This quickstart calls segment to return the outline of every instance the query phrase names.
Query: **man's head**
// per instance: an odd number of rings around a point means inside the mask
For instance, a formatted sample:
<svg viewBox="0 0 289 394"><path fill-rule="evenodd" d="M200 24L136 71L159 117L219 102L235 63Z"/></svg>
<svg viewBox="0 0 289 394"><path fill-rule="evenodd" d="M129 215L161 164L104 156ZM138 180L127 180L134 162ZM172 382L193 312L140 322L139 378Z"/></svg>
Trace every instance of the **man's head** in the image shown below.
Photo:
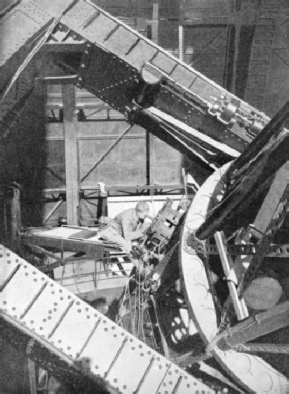
<svg viewBox="0 0 289 394"><path fill-rule="evenodd" d="M149 215L149 205L145 202L139 202L136 206L136 212L139 219L144 220L147 215Z"/></svg>

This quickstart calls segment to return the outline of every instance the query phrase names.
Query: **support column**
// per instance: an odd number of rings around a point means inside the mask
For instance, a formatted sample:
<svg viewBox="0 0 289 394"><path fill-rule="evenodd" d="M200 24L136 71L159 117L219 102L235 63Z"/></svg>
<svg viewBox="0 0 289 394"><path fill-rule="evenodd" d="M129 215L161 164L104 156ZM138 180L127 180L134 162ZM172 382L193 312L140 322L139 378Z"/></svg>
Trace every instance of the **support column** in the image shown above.
<svg viewBox="0 0 289 394"><path fill-rule="evenodd" d="M178 30L179 48L179 60L184 61L185 48L184 45L184 26L181 24L179 24Z"/></svg>
<svg viewBox="0 0 289 394"><path fill-rule="evenodd" d="M75 89L74 85L69 84L65 84L62 86L63 104L63 122L65 145L65 157L66 179L66 189L67 211L67 225L79 225L79 168L78 149L77 130L78 126L77 117L75 111L76 104Z"/></svg>
<svg viewBox="0 0 289 394"><path fill-rule="evenodd" d="M153 15L151 25L151 39L154 43L158 44L159 28L159 7L158 3L154 3L153 6Z"/></svg>
<svg viewBox="0 0 289 394"><path fill-rule="evenodd" d="M147 184L150 185L154 184L153 167L153 160L154 140L154 136L148 131L146 131L146 170ZM152 29L151 39L154 43L158 44L159 38L159 6L158 2L157 2L153 4L153 13L151 25ZM150 188L149 193L150 195L154 195L154 190Z"/></svg>
<svg viewBox="0 0 289 394"><path fill-rule="evenodd" d="M154 136L148 131L146 131L146 175L147 185L153 185L154 183L154 172L153 174L154 168L154 140ZM154 190L150 189L149 193L150 195L154 195Z"/></svg>

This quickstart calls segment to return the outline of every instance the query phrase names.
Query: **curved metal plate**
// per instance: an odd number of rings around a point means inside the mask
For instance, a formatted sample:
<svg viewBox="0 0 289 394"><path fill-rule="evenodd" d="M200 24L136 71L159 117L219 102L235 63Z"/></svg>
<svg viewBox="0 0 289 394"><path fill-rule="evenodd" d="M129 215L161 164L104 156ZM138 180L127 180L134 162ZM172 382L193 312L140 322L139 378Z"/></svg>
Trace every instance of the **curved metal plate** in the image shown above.
<svg viewBox="0 0 289 394"><path fill-rule="evenodd" d="M207 214L218 201L223 192L224 186L222 182L222 178L231 163L229 163L211 175L199 190L187 214L183 231L180 250L180 261L181 275L186 298L190 315L197 327L202 338L206 345L213 339L217 332L218 327L215 307L212 295L210 291L209 285L203 261L198 255L194 254L193 250L188 250L187 239L192 231L196 230L204 221ZM288 385L288 379L259 357L247 354L241 354L232 350L224 352L217 348L212 352L216 359L231 377L247 391L259 393L263 392L274 393L286 393ZM204 299L204 288L208 290L208 295ZM204 267L200 271L200 265Z"/></svg>

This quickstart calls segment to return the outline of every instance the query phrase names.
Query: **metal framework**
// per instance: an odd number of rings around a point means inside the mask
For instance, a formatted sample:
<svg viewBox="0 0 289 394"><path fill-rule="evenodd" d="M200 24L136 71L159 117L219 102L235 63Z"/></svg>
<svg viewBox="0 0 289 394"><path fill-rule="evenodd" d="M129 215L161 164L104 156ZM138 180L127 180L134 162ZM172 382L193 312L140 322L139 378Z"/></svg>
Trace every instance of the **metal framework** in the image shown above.
<svg viewBox="0 0 289 394"><path fill-rule="evenodd" d="M21 348L29 358L38 362L45 368L64 381L73 381L75 389L88 391L113 392L118 391L124 393L160 393L190 393L204 390L207 393L215 393L213 390L173 364L88 305L40 272L24 260L1 245L1 262L0 266L1 274L0 294L1 312L1 335ZM25 289L19 300L19 288Z"/></svg>
<svg viewBox="0 0 289 394"><path fill-rule="evenodd" d="M280 249L283 257L288 257L283 240L289 234L286 225L288 182L288 131L282 126L288 115L288 104L270 121L264 114L242 101L87 0L75 2L70 0L59 2L48 0L33 1L23 0L1 15L3 43L0 86L2 92L1 127L5 133L14 126L18 115L24 108L34 83L31 60L46 42L58 52L57 63L72 75L71 82L88 90L127 117L127 121L144 127L150 132L207 167L216 170L198 192L185 218L179 245L179 261L182 286L189 312L208 351L201 358L214 357L236 383L248 392L288 393L288 378L271 358L259 356L259 352L280 352L282 342L258 341L264 337L288 326L288 297L282 300L280 290L281 274L271 274L270 269L278 270L280 259L274 260ZM0 269L1 334L62 379L72 379L79 392L84 388L150 393L157 392L187 393L213 390L150 349L52 281L9 250L2 247ZM66 147L71 165L75 165L76 151L74 100L73 87L64 84L64 121L67 134ZM220 256L219 262L227 291L224 301L220 296L211 275L214 264L206 250L217 251ZM68 177L66 187L70 197L69 222L76 224L79 186L77 179ZM100 247L85 241L69 239L59 243L60 250L82 247L85 253L96 254ZM4 34L15 23L23 25L24 34L9 45L10 36ZM55 245L50 239L33 235L27 241L37 247ZM249 296L256 286L261 307L266 311L260 313ZM270 283L270 290L278 290L272 299L267 300L261 283ZM162 276L167 263L165 257L154 272ZM71 44L78 55L71 57L68 48ZM213 235L217 246L205 245ZM20 287L25 290L19 301L18 292ZM286 342L282 353L289 353ZM259 293L268 301L266 307ZM289 277L288 270L285 266L285 274Z"/></svg>

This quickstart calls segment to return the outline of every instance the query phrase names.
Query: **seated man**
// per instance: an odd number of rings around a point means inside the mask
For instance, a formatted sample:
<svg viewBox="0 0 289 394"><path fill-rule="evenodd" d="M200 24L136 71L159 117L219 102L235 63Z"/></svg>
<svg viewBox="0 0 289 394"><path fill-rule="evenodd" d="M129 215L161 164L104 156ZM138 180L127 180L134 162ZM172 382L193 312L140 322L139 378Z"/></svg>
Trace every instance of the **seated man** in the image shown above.
<svg viewBox="0 0 289 394"><path fill-rule="evenodd" d="M149 205L145 202L139 202L135 208L131 208L126 210L119 214L103 228L100 232L100 238L103 238L105 240L110 241L116 244L126 253L130 254L132 247L132 241L141 238L144 234L146 230L144 226L144 220L149 214ZM132 263L138 267L138 262L130 257Z"/></svg>

